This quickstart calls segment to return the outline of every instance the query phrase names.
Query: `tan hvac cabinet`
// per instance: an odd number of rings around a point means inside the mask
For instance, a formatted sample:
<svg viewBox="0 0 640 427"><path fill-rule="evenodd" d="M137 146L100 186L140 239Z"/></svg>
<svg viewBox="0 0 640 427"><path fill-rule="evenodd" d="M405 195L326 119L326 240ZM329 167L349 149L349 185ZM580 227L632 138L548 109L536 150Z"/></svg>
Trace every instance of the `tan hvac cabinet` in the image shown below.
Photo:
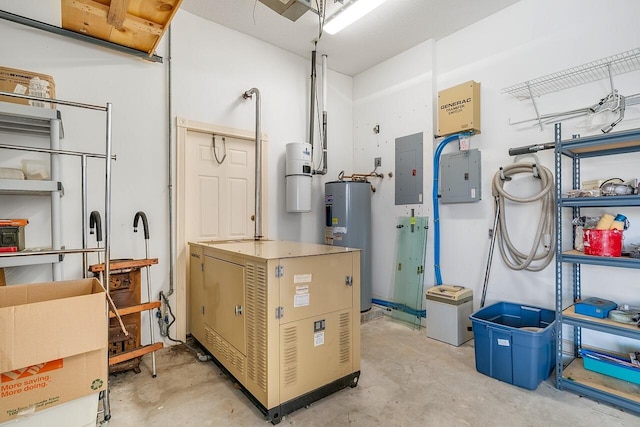
<svg viewBox="0 0 640 427"><path fill-rule="evenodd" d="M282 416L345 387L357 385L360 373L360 251L356 249L281 241L243 241L216 243L190 243L190 327L192 335L211 353L217 363L241 384L245 393L273 424L279 423Z"/></svg>

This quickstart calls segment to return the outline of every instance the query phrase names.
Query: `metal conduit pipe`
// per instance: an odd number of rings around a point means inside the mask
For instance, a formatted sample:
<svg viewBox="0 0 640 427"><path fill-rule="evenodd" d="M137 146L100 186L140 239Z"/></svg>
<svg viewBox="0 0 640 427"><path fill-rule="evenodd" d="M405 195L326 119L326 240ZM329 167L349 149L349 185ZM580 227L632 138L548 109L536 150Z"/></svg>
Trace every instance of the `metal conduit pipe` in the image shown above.
<svg viewBox="0 0 640 427"><path fill-rule="evenodd" d="M312 52L311 65L310 97L310 109L309 132L309 137L308 141L311 146L313 151L314 143L314 131L315 123L314 116L315 112L316 90L316 52L315 47Z"/></svg>
<svg viewBox="0 0 640 427"><path fill-rule="evenodd" d="M314 173L323 175L327 174L327 55L323 53L322 58L323 59L322 66L322 86L323 96L322 100L323 104L322 123L322 169L314 171Z"/></svg>
<svg viewBox="0 0 640 427"><path fill-rule="evenodd" d="M251 88L251 89L243 93L243 99L252 99L252 95L256 94L256 127L255 136L256 140L255 163L255 223L254 240L260 240L262 237L261 199L261 119L260 93L257 88Z"/></svg>
<svg viewBox="0 0 640 427"><path fill-rule="evenodd" d="M174 189L173 184L174 175L173 173L174 151L172 133L173 129L172 124L172 116L173 112L172 105L172 64L171 51L172 30L170 25L168 29L167 46L167 79L168 107L167 111L168 117L168 182L169 222L169 291L167 296L171 296L174 292L174 282L176 258L175 254L176 250L176 241L174 223L174 198L173 193ZM160 292L161 296L162 299L162 292Z"/></svg>

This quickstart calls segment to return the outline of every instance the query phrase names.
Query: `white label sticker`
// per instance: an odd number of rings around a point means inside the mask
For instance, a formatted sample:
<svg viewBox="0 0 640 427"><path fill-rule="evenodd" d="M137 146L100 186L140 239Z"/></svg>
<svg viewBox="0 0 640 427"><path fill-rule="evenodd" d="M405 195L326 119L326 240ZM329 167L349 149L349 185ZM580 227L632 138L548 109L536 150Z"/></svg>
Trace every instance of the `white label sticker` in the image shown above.
<svg viewBox="0 0 640 427"><path fill-rule="evenodd" d="M27 91L27 87L23 85L19 84L16 84L13 93L24 95Z"/></svg>
<svg viewBox="0 0 640 427"><path fill-rule="evenodd" d="M294 295L294 307L299 307L308 306L310 303L310 296L307 292L306 294Z"/></svg>
<svg viewBox="0 0 640 427"><path fill-rule="evenodd" d="M473 188L471 190L471 198L476 198L476 190L477 189Z"/></svg>
<svg viewBox="0 0 640 427"><path fill-rule="evenodd" d="M499 346L504 346L509 347L510 345L510 341L506 339L497 339L497 342Z"/></svg>
<svg viewBox="0 0 640 427"><path fill-rule="evenodd" d="M333 230L334 234L346 234L347 232L347 227L334 227Z"/></svg>
<svg viewBox="0 0 640 427"><path fill-rule="evenodd" d="M294 275L294 282L295 284L300 283L308 283L312 282L312 274L296 274L298 275Z"/></svg>
<svg viewBox="0 0 640 427"><path fill-rule="evenodd" d="M314 346L319 346L324 344L324 331L320 332L318 332L314 333Z"/></svg>
<svg viewBox="0 0 640 427"><path fill-rule="evenodd" d="M302 285L300 286L296 286L296 294L300 295L301 294L308 294L309 292L309 286L307 285Z"/></svg>

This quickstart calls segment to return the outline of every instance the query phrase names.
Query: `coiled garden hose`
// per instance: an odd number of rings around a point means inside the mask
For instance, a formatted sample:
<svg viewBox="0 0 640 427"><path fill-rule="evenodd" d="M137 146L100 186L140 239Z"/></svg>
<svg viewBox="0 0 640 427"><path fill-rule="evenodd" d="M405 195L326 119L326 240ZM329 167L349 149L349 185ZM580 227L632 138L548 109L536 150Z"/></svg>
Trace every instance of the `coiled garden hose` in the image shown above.
<svg viewBox="0 0 640 427"><path fill-rule="evenodd" d="M494 176L492 184L492 194L496 197L499 220L497 231L498 244L502 258L507 266L514 270L541 271L549 265L555 254L555 239L554 226L555 210L554 181L552 173L548 168L534 163L516 163L500 169ZM541 201L540 213L534 241L529 253L522 252L515 247L511 240L507 227L505 203L505 199L517 203L531 203ZM540 179L541 191L531 197L521 198L511 195L504 190L504 182L510 180L511 176L523 173L532 174Z"/></svg>

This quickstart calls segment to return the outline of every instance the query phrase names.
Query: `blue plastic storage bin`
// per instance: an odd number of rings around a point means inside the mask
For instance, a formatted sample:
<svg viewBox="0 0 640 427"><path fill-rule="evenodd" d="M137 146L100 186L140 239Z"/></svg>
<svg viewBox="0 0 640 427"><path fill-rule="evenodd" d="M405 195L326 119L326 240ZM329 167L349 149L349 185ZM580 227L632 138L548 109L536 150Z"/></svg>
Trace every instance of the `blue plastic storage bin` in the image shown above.
<svg viewBox="0 0 640 427"><path fill-rule="evenodd" d="M491 377L521 387L532 390L536 389L540 382L548 378L555 365L555 311L508 302L500 302L484 308L471 315L475 344L475 358L477 371Z"/></svg>
<svg viewBox="0 0 640 427"><path fill-rule="evenodd" d="M640 368L636 367L623 365L617 361L631 363L630 358L625 358L612 354L592 350L580 349L579 352L583 359L583 365L585 369L593 371L627 381L640 385Z"/></svg>

